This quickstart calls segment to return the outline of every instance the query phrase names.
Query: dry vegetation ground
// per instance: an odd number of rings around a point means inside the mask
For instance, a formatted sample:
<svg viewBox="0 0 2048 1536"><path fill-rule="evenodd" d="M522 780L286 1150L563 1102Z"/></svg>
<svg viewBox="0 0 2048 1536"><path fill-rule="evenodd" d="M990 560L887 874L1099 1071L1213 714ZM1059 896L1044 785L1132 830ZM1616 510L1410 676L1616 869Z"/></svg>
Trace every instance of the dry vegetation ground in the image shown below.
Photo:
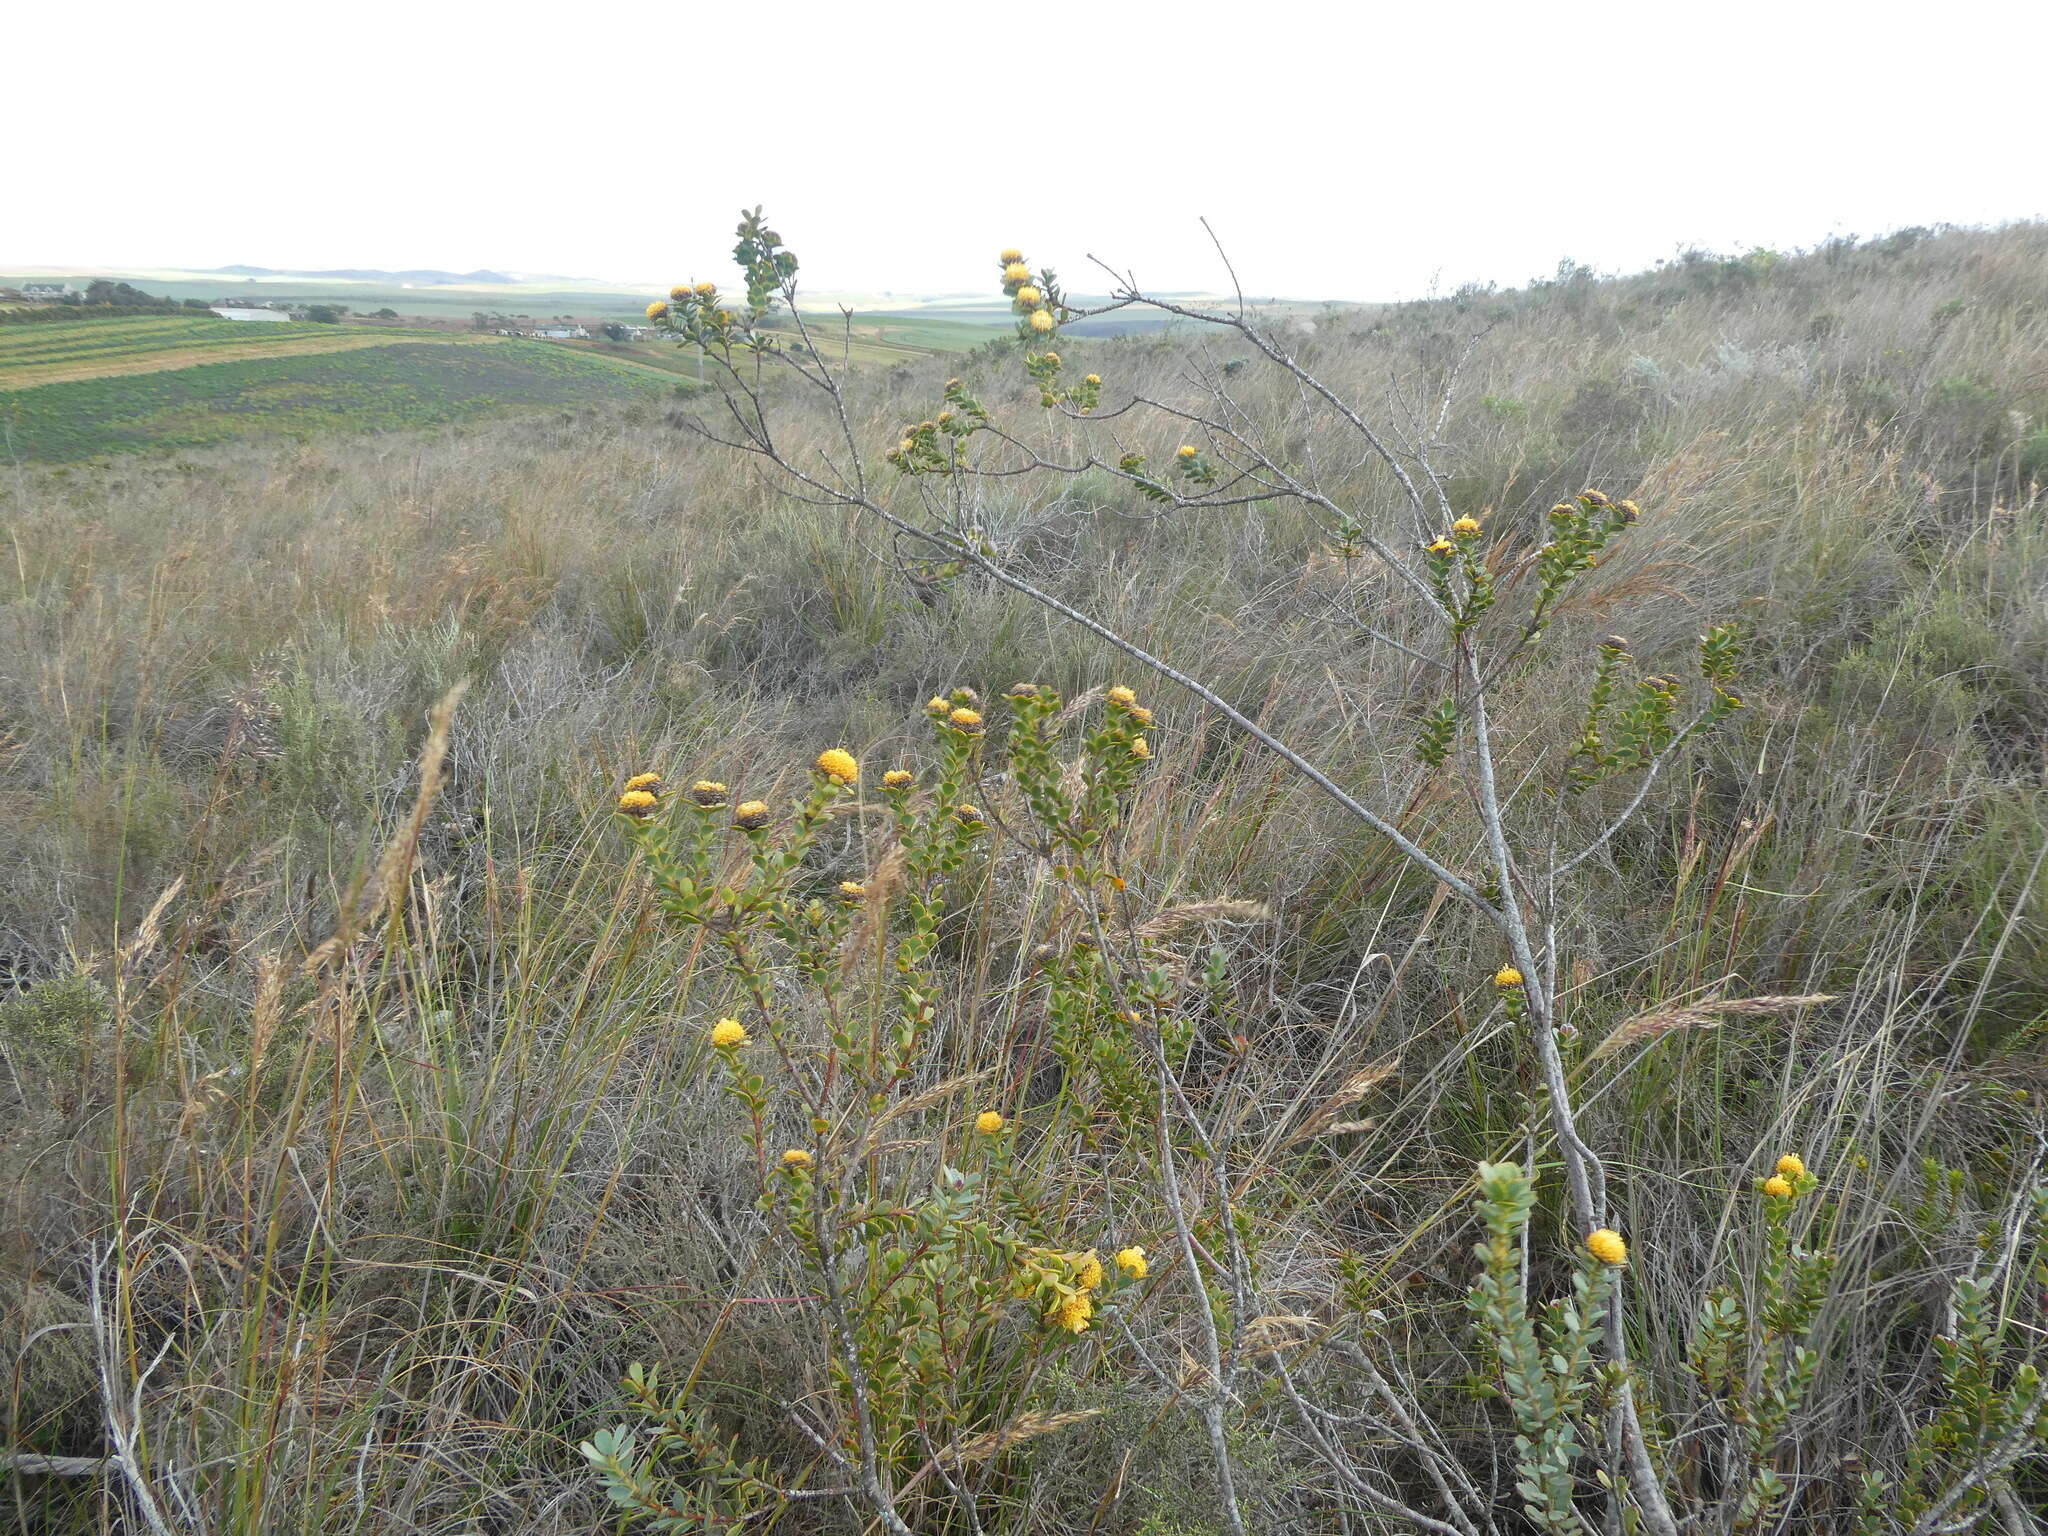
<svg viewBox="0 0 2048 1536"><path fill-rule="evenodd" d="M790 1332L764 1252L730 1118L698 1039L723 996L648 901L608 814L622 776L649 765L781 799L819 747L844 742L873 764L917 755L919 705L944 686L1124 681L1098 646L997 589L910 590L874 530L822 520L668 426L531 423L0 480L0 943L25 989L0 1007L0 1311L8 1444L44 1453L102 1455L109 1398L161 1517L178 1532L555 1533L609 1528L571 1445L615 1416L614 1381L628 1360L709 1361L741 1426L800 1468L774 1401L807 1390ZM1797 1510L1806 1530L1838 1521L1850 1462L1895 1460L1914 1423L1916 1385L1887 1367L2039 1155L2048 1000L2048 792L2048 228L2020 227L1445 301L1321 324L1302 360L1362 402L1431 392L1464 334L1491 319L1451 421L1455 497L1499 538L1529 540L1557 496L1597 483L1646 514L1502 709L1529 765L1575 731L1584 648L1618 628L1648 665L1679 667L1709 621L1745 624L1750 708L1664 783L1603 865L1572 927L1573 1019L1589 1040L1648 1010L1701 995L1835 994L1825 1009L1686 1030L1584 1069L1589 1136L1610 1155L1635 1251L1642 1369L1673 1376L1701 1277L1750 1208L1746 1180L1791 1146L1823 1175L1845 1264L1823 1312L1833 1349ZM1251 898L1273 915L1229 935L1233 981L1249 1005L1252 1092L1281 1136L1361 1065L1398 1062L1350 1135L1288 1153L1264 1242L1289 1307L1317 1317L1342 1308L1341 1255L1366 1256L1388 1314L1455 1319L1469 1269L1472 1163L1515 1150L1523 1094L1491 1009L1492 951L1375 844L1193 708L1147 686L1161 719L1130 853L1149 903ZM1155 519L1125 486L1081 480L1055 502L993 501L985 525L1033 578L1196 674L1453 856L1472 834L1460 796L1417 780L1409 745L1430 693L1403 660L1329 621L1323 540L1286 509ZM1061 1385L1069 1405L1110 1410L1018 1454L990 1529L1207 1532L1205 1463L1185 1422L1102 1349ZM428 707L459 679L471 683L402 915L357 941L326 1004L299 963L333 931L339 897L405 812ZM1022 1005L1005 980L1029 880L993 867L951 917L944 1069L983 1061ZM143 1530L140 1495L117 1478L14 1476L0 1490L9 1530ZM1257 1530L1339 1530L1285 1436L1245 1427ZM1170 391L1184 342L1076 343L1109 390ZM875 442L930 409L943 359L862 382ZM1031 403L1017 369L978 358L962 371L985 401ZM1461 1369L1435 1356L1408 1365L1455 1398ZM1284 418L1291 400L1251 371L1246 398ZM1385 504L1360 468L1356 505Z"/></svg>

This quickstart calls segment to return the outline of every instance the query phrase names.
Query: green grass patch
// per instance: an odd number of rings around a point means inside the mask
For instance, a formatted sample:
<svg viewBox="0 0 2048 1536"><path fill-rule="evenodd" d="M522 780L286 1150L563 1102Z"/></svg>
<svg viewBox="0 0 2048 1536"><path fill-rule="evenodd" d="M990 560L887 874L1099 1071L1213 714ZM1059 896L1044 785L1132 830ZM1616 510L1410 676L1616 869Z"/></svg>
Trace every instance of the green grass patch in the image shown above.
<svg viewBox="0 0 2048 1536"><path fill-rule="evenodd" d="M674 387L655 374L539 343L503 340L468 346L411 340L347 351L217 363L49 384L0 394L0 451L23 460L62 461L157 447L196 447L243 439L296 438L331 432L362 432L429 427L565 406L653 402L669 397Z"/></svg>

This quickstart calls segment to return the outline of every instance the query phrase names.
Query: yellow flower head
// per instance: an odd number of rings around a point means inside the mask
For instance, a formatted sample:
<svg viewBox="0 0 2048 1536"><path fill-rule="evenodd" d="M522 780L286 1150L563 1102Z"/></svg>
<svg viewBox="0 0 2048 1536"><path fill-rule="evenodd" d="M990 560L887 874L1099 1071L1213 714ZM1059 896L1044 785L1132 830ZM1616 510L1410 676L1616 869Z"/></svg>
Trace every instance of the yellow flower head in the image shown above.
<svg viewBox="0 0 2048 1536"><path fill-rule="evenodd" d="M913 451L915 447L915 440L910 437L904 437L899 442L898 451L907 454Z"/></svg>
<svg viewBox="0 0 2048 1536"><path fill-rule="evenodd" d="M975 1127L978 1132L987 1135L997 1134L1003 1129L1006 1122L1001 1114L992 1110L985 1110L976 1117Z"/></svg>
<svg viewBox="0 0 2048 1536"><path fill-rule="evenodd" d="M910 771L902 769L891 769L884 773L882 781L885 788L892 789L901 789L910 785L914 776Z"/></svg>
<svg viewBox="0 0 2048 1536"><path fill-rule="evenodd" d="M1043 296L1040 290L1035 286L1027 284L1018 290L1016 297L1017 301L1027 306L1035 306L1040 302Z"/></svg>
<svg viewBox="0 0 2048 1536"><path fill-rule="evenodd" d="M1085 376L1084 383L1089 386L1094 387L1099 387L1102 381L1099 375L1091 373Z"/></svg>
<svg viewBox="0 0 2048 1536"><path fill-rule="evenodd" d="M928 700L926 708L929 713L940 716L946 715L952 707L949 701L945 697L935 696Z"/></svg>
<svg viewBox="0 0 2048 1536"><path fill-rule="evenodd" d="M655 794L643 789L633 789L625 792L618 799L618 809L623 813L635 816L644 816L650 814L657 805L658 800Z"/></svg>
<svg viewBox="0 0 2048 1536"><path fill-rule="evenodd" d="M1030 318L1030 325L1033 330L1042 333L1049 333L1054 329L1055 321L1049 310L1040 308L1033 311Z"/></svg>
<svg viewBox="0 0 2048 1536"><path fill-rule="evenodd" d="M669 313L669 304L663 300L658 300L651 303L646 307L645 314L649 320L659 320Z"/></svg>
<svg viewBox="0 0 2048 1536"><path fill-rule="evenodd" d="M755 830L766 826L772 817L771 809L765 802L755 801L747 801L738 806L734 816L735 825L744 830Z"/></svg>
<svg viewBox="0 0 2048 1536"><path fill-rule="evenodd" d="M838 892L844 899L854 902L862 900L866 895L866 888L863 883L850 880L839 882Z"/></svg>
<svg viewBox="0 0 2048 1536"><path fill-rule="evenodd" d="M811 1153L805 1150L793 1148L784 1151L781 1160L784 1166L793 1169L805 1169L813 1166L813 1158Z"/></svg>
<svg viewBox="0 0 2048 1536"><path fill-rule="evenodd" d="M858 763L852 754L841 748L833 748L822 752L816 760L817 769L840 784L849 786L857 782L859 775Z"/></svg>
<svg viewBox="0 0 2048 1536"><path fill-rule="evenodd" d="M963 803L954 808L956 819L962 824L969 827L980 825L983 821L983 815L979 808L971 804Z"/></svg>
<svg viewBox="0 0 2048 1536"><path fill-rule="evenodd" d="M1796 1191L1792 1183L1782 1176L1775 1175L1765 1180L1761 1191L1770 1198L1787 1199L1794 1197Z"/></svg>
<svg viewBox="0 0 2048 1536"><path fill-rule="evenodd" d="M1586 1239L1586 1249L1601 1263L1612 1266L1621 1266L1627 1262L1628 1249L1625 1241L1616 1231L1604 1228L1592 1232Z"/></svg>
<svg viewBox="0 0 2048 1536"><path fill-rule="evenodd" d="M624 786L625 790L658 789L662 782L661 774L654 772L643 772L628 779Z"/></svg>
<svg viewBox="0 0 2048 1536"><path fill-rule="evenodd" d="M1143 735L1134 737L1129 748L1130 755L1141 760L1149 759L1151 752L1149 744Z"/></svg>
<svg viewBox="0 0 2048 1536"><path fill-rule="evenodd" d="M1452 525L1453 532L1462 535L1471 535L1479 532L1481 526L1479 520L1467 516L1458 518Z"/></svg>
<svg viewBox="0 0 2048 1536"><path fill-rule="evenodd" d="M708 298L716 293L716 283L709 281L701 281L694 286L694 292L699 296Z"/></svg>
<svg viewBox="0 0 2048 1536"><path fill-rule="evenodd" d="M1009 283L1023 283L1028 280L1030 273L1028 268L1020 258L1006 262L1004 273L1004 280Z"/></svg>
<svg viewBox="0 0 2048 1536"><path fill-rule="evenodd" d="M749 1038L748 1031L736 1018L720 1018L711 1029L711 1040L714 1046L723 1049L734 1049L747 1043Z"/></svg>
<svg viewBox="0 0 2048 1536"><path fill-rule="evenodd" d="M1015 248L1006 248L1000 254L999 259L1006 264L1021 263L1024 258L1023 253Z"/></svg>
<svg viewBox="0 0 2048 1536"><path fill-rule="evenodd" d="M1078 1292L1074 1295L1063 1298L1054 1308L1049 1318L1056 1326L1076 1334L1087 1330L1094 1311L1093 1302L1085 1292Z"/></svg>
<svg viewBox="0 0 2048 1536"><path fill-rule="evenodd" d="M1193 460L1199 455L1199 449L1193 445L1183 444L1177 450L1177 456L1183 460Z"/></svg>
<svg viewBox="0 0 2048 1536"><path fill-rule="evenodd" d="M1456 546L1448 539L1439 538L1427 547L1430 553L1440 555L1455 553Z"/></svg>
<svg viewBox="0 0 2048 1536"><path fill-rule="evenodd" d="M1148 708L1133 705L1129 707L1127 712L1134 723L1148 727L1152 725L1154 720L1153 712Z"/></svg>
<svg viewBox="0 0 2048 1536"><path fill-rule="evenodd" d="M1145 1279L1149 1269L1145 1248L1134 1245L1118 1251L1115 1255L1115 1261L1119 1269L1127 1276L1133 1279Z"/></svg>
<svg viewBox="0 0 2048 1536"><path fill-rule="evenodd" d="M669 296L672 300L680 301L689 298L694 290L689 284L682 284L671 288Z"/></svg>
<svg viewBox="0 0 2048 1536"><path fill-rule="evenodd" d="M951 710L948 716L949 723L962 731L971 732L979 731L983 725L983 717L978 711L963 707Z"/></svg>
<svg viewBox="0 0 2048 1536"><path fill-rule="evenodd" d="M1625 519L1632 522L1640 517L1640 507L1632 500L1625 499L1615 504L1617 508L1623 515Z"/></svg>
<svg viewBox="0 0 2048 1536"><path fill-rule="evenodd" d="M1593 488L1587 488L1580 493L1580 500L1597 506L1608 504L1609 499L1603 492Z"/></svg>
<svg viewBox="0 0 2048 1536"><path fill-rule="evenodd" d="M1137 705L1137 697L1134 690L1126 686L1118 685L1107 690L1106 697L1109 701L1130 709Z"/></svg>
<svg viewBox="0 0 2048 1536"><path fill-rule="evenodd" d="M1776 1162L1776 1172L1789 1180L1795 1181L1805 1176L1807 1169L1801 1158L1795 1154L1787 1153Z"/></svg>
<svg viewBox="0 0 2048 1536"><path fill-rule="evenodd" d="M692 785L689 791L690 796L699 806L712 807L723 804L728 794L728 786L722 782L706 780L699 780Z"/></svg>
<svg viewBox="0 0 2048 1536"><path fill-rule="evenodd" d="M1524 976L1514 965L1505 965L1495 974L1494 982L1497 987L1503 989L1517 988L1524 984Z"/></svg>
<svg viewBox="0 0 2048 1536"><path fill-rule="evenodd" d="M1092 1249L1081 1256L1076 1273L1076 1284L1085 1291L1097 1290L1102 1286L1105 1276L1104 1267L1098 1255Z"/></svg>

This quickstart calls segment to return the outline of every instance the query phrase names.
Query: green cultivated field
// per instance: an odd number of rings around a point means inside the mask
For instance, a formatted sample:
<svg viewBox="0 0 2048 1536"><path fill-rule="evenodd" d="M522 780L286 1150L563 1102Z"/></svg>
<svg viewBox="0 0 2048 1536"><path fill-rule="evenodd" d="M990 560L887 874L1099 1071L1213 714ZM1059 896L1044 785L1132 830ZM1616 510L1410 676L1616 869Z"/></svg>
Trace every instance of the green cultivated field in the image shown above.
<svg viewBox="0 0 2048 1536"><path fill-rule="evenodd" d="M406 340L336 352L245 359L54 383L0 394L0 454L14 459L60 461L155 447L194 447L242 439L298 438L320 433L390 430L445 425L541 409L663 400L677 388L657 374L540 343L501 339L472 345Z"/></svg>

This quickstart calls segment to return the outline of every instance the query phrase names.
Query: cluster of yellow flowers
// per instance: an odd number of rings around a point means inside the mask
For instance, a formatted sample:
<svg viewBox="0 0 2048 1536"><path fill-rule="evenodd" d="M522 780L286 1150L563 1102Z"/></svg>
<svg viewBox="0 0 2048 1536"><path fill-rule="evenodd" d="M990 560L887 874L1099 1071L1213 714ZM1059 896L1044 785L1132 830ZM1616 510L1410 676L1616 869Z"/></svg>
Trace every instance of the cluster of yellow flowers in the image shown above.
<svg viewBox="0 0 2048 1536"><path fill-rule="evenodd" d="M1769 1198L1789 1200L1801 1193L1808 1176L1808 1170L1799 1155L1787 1153L1777 1160L1775 1173L1762 1183L1761 1192Z"/></svg>
<svg viewBox="0 0 2048 1536"><path fill-rule="evenodd" d="M1046 294L1032 279L1032 275L1021 251L1011 248L1000 253L1004 291L1010 296L1015 310L1025 317L1031 330L1042 335L1051 333L1057 326Z"/></svg>
<svg viewBox="0 0 2048 1536"><path fill-rule="evenodd" d="M999 1112L992 1110L985 1110L976 1116L975 1129L983 1135L995 1135L1002 1131L1006 1123L1005 1119Z"/></svg>
<svg viewBox="0 0 2048 1536"><path fill-rule="evenodd" d="M857 783L859 778L859 766L855 757L843 748L831 748L820 754L815 765L819 771L840 785L849 787Z"/></svg>
<svg viewBox="0 0 2048 1536"><path fill-rule="evenodd" d="M1032 1247L1025 1255L1026 1272L1019 1280L1019 1294L1026 1294L1036 1289L1049 1289L1053 1298L1044 1316L1049 1325L1077 1334L1087 1330L1096 1311L1095 1296L1104 1286L1108 1270L1094 1249L1076 1253ZM1141 1280L1150 1272L1145 1248L1134 1245L1117 1251L1112 1258L1120 1273L1128 1279Z"/></svg>
<svg viewBox="0 0 2048 1536"><path fill-rule="evenodd" d="M641 817L650 815L657 809L663 784L660 773L644 772L627 779L617 803L618 810L627 815Z"/></svg>

